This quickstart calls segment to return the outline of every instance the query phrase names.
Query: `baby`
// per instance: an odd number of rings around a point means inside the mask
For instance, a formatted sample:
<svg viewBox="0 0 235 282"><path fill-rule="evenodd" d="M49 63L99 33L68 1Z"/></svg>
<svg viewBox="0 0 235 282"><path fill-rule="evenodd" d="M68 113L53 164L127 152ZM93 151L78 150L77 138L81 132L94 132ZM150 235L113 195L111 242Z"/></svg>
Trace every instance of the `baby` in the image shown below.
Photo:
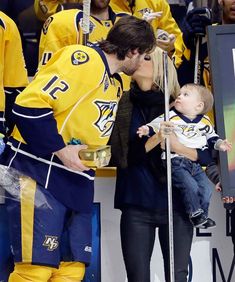
<svg viewBox="0 0 235 282"><path fill-rule="evenodd" d="M170 131L165 135L175 133L180 143L188 147L198 149L202 149L207 147L222 151L227 151L231 150L232 146L227 140L221 140L215 132L210 120L205 114L212 109L213 103L213 97L211 92L203 86L194 84L186 84L181 88L179 96L175 99L174 108L169 111L169 122L166 128ZM175 153L171 153L172 175L172 179L173 187L176 187L181 193L186 211L189 215L191 222L195 227L204 228L213 227L216 225L214 221L208 217L209 202L212 194L212 185L199 163L188 159ZM164 114L149 123L140 127L137 132L140 137L153 135L160 130L161 124L164 120ZM165 152L163 152L162 159L165 159Z"/></svg>

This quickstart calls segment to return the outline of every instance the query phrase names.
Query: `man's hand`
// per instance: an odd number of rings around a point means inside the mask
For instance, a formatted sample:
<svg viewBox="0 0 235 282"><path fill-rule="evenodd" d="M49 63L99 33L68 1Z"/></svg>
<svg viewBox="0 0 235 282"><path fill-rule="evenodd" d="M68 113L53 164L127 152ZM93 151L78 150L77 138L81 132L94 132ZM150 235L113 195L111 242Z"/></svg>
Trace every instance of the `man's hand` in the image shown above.
<svg viewBox="0 0 235 282"><path fill-rule="evenodd" d="M87 145L68 145L56 152L55 153L55 154L62 162L67 168L77 171L88 171L90 168L87 167L82 164L82 162L79 157L79 151L85 149L87 149Z"/></svg>
<svg viewBox="0 0 235 282"><path fill-rule="evenodd" d="M205 36L206 32L206 28L207 26L212 24L212 23L208 8L194 8L193 10L189 11L184 20L181 29L183 34L183 38L184 42L187 47L187 48L192 49L195 47L195 39L198 35L201 36Z"/></svg>

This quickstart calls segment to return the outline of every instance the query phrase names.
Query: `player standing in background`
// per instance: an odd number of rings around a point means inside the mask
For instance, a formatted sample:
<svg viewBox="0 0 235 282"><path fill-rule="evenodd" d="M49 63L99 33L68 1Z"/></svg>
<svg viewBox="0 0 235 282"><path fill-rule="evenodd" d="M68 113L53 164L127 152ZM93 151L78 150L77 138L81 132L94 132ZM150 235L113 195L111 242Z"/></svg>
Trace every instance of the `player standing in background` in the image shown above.
<svg viewBox="0 0 235 282"><path fill-rule="evenodd" d="M43 65L45 65L52 55L56 51L63 47L74 44L83 44L82 40L83 34L81 26L83 15L83 11L76 9L68 9L70 10L61 11L50 17L47 20L44 24L41 35L39 47L39 68ZM98 41L105 38L112 27L119 19L128 14L124 13L115 14L109 5L110 0L91 0L90 23L90 31L88 41L88 45L94 44ZM131 78L123 74L122 73L123 89L129 91Z"/></svg>
<svg viewBox="0 0 235 282"><path fill-rule="evenodd" d="M20 177L20 194L16 200L12 195L8 202L8 207L12 246L15 262L15 268L8 282L23 282L30 281L37 282L58 281L78 282L83 279L86 265L90 263L91 249L91 220L94 189L94 180L95 170L84 166L78 155L80 151L90 145L105 145L111 133L116 114L118 102L122 93L121 86L114 73L122 71L128 75L132 75L144 59L146 54L152 51L156 45L154 33L151 27L145 20L141 20L131 16L126 16L119 20L108 33L107 39L100 42L98 47L90 47L79 45L68 46L61 49L55 54L45 66L40 69L36 77L24 91L18 96L13 109L16 125L10 138L10 142L1 158L1 163L14 168L30 178ZM64 262L61 245L62 235L65 230L68 230L70 247L74 262ZM84 145L68 145L73 138L80 139Z"/></svg>
<svg viewBox="0 0 235 282"><path fill-rule="evenodd" d="M16 25L7 15L0 11L0 62L1 60L0 69L0 133L6 135L10 134L10 133L13 128L12 113L11 114L12 107L16 97L28 84L27 71L25 67L25 63L24 59L20 35Z"/></svg>
<svg viewBox="0 0 235 282"><path fill-rule="evenodd" d="M157 39L157 46L169 52L174 52L174 48L178 55L178 48L181 44L182 38L181 32L176 22L172 16L168 2L165 0L136 0L132 1L124 0L111 0L110 4L114 11L119 11L128 12L139 18L143 17L145 13L149 13L162 12L162 14L160 17L156 17L151 20L151 24L153 27L157 38L158 34L157 30L162 30L166 32L168 38L162 39L161 38Z"/></svg>
<svg viewBox="0 0 235 282"><path fill-rule="evenodd" d="M63 47L74 44L82 44L82 29L80 24L82 20L83 16L83 11L76 9L72 9L59 12L52 16L48 18L43 27L40 40L39 51L39 64L42 65L46 64L54 52L58 50ZM114 24L124 14L117 14L113 12L109 5L110 0L91 0L90 25L89 42L94 43L106 37L109 31Z"/></svg>

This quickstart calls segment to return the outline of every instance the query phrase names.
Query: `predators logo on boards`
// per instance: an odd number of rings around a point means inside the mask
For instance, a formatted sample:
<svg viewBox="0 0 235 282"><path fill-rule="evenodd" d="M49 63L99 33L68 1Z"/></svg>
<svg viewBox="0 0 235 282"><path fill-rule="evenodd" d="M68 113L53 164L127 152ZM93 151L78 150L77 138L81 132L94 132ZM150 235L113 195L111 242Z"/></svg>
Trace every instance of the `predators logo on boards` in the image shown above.
<svg viewBox="0 0 235 282"><path fill-rule="evenodd" d="M88 54L83 51L79 50L75 52L74 52L71 57L71 61L73 65L79 65L87 62L88 60L89 62L89 58Z"/></svg>
<svg viewBox="0 0 235 282"><path fill-rule="evenodd" d="M48 30L49 26L53 20L53 17L49 17L45 22L43 25L42 30L44 35L46 35Z"/></svg>

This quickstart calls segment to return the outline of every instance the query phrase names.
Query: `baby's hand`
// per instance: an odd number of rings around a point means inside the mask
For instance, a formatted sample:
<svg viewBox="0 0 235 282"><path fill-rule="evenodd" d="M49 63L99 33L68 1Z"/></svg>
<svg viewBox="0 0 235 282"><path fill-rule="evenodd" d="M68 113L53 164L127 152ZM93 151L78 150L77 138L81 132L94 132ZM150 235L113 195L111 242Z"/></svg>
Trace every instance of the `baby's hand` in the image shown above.
<svg viewBox="0 0 235 282"><path fill-rule="evenodd" d="M220 151L231 151L232 147L232 143L230 142L226 139L225 140L221 140L223 141L219 144L219 147Z"/></svg>
<svg viewBox="0 0 235 282"><path fill-rule="evenodd" d="M141 139L142 136L146 136L149 135L149 127L146 125L142 125L144 126L139 127L137 131L137 133Z"/></svg>

